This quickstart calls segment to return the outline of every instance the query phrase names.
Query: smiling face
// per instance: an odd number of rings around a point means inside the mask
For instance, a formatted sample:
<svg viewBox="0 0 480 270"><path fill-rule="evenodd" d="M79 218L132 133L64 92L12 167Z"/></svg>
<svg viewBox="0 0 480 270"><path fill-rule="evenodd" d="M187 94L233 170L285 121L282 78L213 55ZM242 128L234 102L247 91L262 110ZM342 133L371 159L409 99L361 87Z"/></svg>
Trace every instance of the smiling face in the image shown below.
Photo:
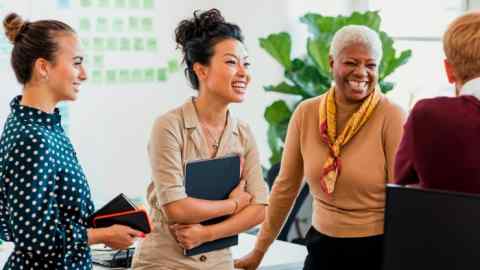
<svg viewBox="0 0 480 270"><path fill-rule="evenodd" d="M336 59L330 58L330 64L334 77L336 89L336 96L341 100L348 103L357 103L361 102L373 91L378 79L378 64L379 60L375 58L373 52L363 44L352 44L352 45L345 47L338 55Z"/></svg>
<svg viewBox="0 0 480 270"><path fill-rule="evenodd" d="M200 91L208 92L209 96L215 96L227 103L235 103L242 102L245 98L247 87L250 81L250 75L248 69L249 65L248 56L244 45L239 41L235 39L226 39L217 43L214 47L214 53L208 65L203 65L196 63L194 68L200 83Z"/></svg>
<svg viewBox="0 0 480 270"><path fill-rule="evenodd" d="M83 81L87 79L86 73L82 63L83 61L83 56L77 37L73 34L64 34L58 36L56 39L58 47L53 63L49 62L47 69L48 78L47 83L48 87L57 101L71 101L76 100L80 85Z"/></svg>

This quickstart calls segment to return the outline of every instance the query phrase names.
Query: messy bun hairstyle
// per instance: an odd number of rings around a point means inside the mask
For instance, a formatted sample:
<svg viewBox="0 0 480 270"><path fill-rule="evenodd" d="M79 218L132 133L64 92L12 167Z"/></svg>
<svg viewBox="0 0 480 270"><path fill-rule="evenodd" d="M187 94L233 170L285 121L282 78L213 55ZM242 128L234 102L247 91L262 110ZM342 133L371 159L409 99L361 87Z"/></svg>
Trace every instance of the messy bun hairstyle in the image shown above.
<svg viewBox="0 0 480 270"><path fill-rule="evenodd" d="M214 46L221 41L231 38L243 42L243 37L240 28L234 24L226 22L218 9L211 9L202 13L198 10L193 13L193 18L184 20L180 22L175 31L175 39L177 44L177 48L181 48L183 55L183 62L186 66L185 71L185 75L190 82L193 89L199 90L199 81L193 69L193 63L199 63L203 65L208 65L214 53Z"/></svg>
<svg viewBox="0 0 480 270"><path fill-rule="evenodd" d="M11 13L4 18L3 22L5 34L13 45L11 57L11 64L14 70L17 79L21 84L25 84L30 81L35 61L39 58L43 58L54 63L55 58L55 54L58 50L58 45L56 39L57 35L61 33L76 33L68 24L55 20L43 20L32 22L25 21L17 13Z"/></svg>

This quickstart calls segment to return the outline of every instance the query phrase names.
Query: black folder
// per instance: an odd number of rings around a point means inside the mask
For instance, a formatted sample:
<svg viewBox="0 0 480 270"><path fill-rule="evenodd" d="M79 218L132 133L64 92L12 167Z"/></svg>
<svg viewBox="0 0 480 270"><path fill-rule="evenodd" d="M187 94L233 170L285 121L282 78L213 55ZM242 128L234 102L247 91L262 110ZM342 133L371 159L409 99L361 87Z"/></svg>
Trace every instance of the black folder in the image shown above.
<svg viewBox="0 0 480 270"><path fill-rule="evenodd" d="M230 193L240 182L240 155L234 155L213 159L194 161L186 163L185 184L186 192L189 197L208 200L222 200L227 199ZM190 256L221 249L227 248L238 244L238 235L232 236L205 243L199 246L189 250L185 250L185 255ZM203 225L215 224L223 221L229 216L226 216L212 219L202 222Z"/></svg>
<svg viewBox="0 0 480 270"><path fill-rule="evenodd" d="M125 225L148 234L151 230L151 225L146 211L142 209L138 209L136 205L122 193L121 193L93 214L88 221L89 227L98 228L108 227L115 224Z"/></svg>

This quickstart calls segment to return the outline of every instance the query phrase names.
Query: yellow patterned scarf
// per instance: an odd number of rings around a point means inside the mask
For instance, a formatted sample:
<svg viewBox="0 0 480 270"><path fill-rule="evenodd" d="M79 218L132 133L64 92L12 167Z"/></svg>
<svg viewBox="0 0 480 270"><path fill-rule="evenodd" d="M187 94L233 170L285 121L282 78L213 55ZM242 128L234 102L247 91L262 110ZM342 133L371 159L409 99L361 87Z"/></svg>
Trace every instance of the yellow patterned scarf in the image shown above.
<svg viewBox="0 0 480 270"><path fill-rule="evenodd" d="M336 181L340 171L341 164L340 159L341 149L360 129L370 117L380 100L380 92L377 88L365 99L360 107L350 118L341 134L337 138L336 129L336 114L335 91L335 87L331 87L324 98L321 100L319 110L320 130L323 141L329 146L330 154L324 164L321 180L321 186L324 192L328 194L332 194L334 190Z"/></svg>

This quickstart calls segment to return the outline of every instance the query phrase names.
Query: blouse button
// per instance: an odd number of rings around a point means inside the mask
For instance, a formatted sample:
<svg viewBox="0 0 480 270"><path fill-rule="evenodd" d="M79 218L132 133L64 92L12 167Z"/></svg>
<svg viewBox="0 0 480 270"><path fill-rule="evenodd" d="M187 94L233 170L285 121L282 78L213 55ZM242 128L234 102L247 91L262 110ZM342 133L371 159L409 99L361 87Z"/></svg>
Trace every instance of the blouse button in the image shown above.
<svg viewBox="0 0 480 270"><path fill-rule="evenodd" d="M201 262L205 262L207 259L208 258L204 255L201 255L199 259L200 259Z"/></svg>

